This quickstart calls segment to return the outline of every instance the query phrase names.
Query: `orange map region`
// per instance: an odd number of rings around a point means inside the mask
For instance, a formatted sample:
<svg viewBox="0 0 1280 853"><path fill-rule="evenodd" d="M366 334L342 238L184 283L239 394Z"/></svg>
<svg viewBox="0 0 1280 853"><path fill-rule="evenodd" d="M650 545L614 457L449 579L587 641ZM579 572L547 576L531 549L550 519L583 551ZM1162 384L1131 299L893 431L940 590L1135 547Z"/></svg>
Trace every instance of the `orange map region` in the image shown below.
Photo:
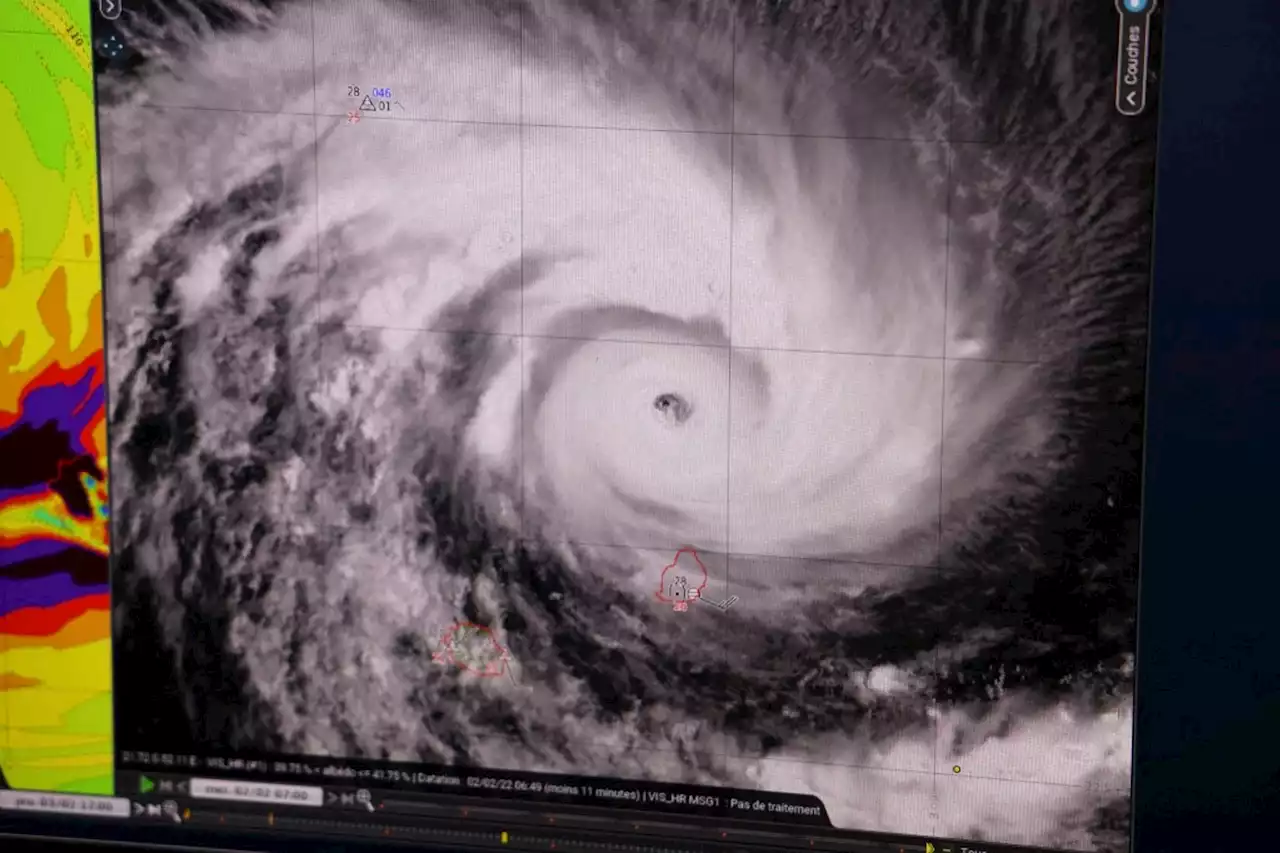
<svg viewBox="0 0 1280 853"><path fill-rule="evenodd" d="M50 645L63 648L63 644L75 645L103 635L95 631L105 630L105 626L86 624L78 619L96 610L105 619L109 608L109 595L97 594L66 601L54 606L45 608L30 607L15 611L0 618L0 635L5 636L6 645L10 648L24 645L27 638L38 638L39 645ZM65 627L82 627L86 629L82 637L74 637L63 631Z"/></svg>

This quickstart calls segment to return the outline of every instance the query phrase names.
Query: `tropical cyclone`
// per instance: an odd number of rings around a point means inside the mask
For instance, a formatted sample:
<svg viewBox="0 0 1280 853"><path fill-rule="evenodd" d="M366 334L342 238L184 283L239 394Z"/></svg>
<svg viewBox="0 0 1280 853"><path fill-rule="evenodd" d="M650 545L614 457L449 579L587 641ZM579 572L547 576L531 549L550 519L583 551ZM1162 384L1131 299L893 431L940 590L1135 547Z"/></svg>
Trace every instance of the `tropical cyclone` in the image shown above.
<svg viewBox="0 0 1280 853"><path fill-rule="evenodd" d="M136 15L131 38L147 61L103 83L103 133L113 176L107 301L118 616L130 695L182 696L161 735L216 752L244 748L723 785L816 794L837 825L1082 848L1121 839L1127 804L1150 144L1142 122L1119 123L1107 110L1115 21L1107 4L669 3L484 2L224 3L205 18ZM519 683L432 665L434 628L460 619L486 626L523 669ZM654 597L657 574L683 546L696 547L715 599L741 596L732 612L665 606ZM351 84L392 87L406 116L347 123ZM796 688L815 681L849 686L822 697ZM144 735L130 710L123 708L121 738ZM961 758L974 779L932 772Z"/></svg>

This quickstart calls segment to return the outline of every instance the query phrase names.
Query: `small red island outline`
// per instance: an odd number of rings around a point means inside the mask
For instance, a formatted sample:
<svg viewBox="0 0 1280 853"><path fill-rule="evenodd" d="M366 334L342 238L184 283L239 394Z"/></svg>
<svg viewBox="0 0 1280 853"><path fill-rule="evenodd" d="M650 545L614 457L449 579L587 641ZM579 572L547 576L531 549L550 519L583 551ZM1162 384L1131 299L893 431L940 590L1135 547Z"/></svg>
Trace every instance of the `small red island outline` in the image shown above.
<svg viewBox="0 0 1280 853"><path fill-rule="evenodd" d="M443 640L443 651L437 652L432 656L434 662L449 662L468 672L484 677L499 677L505 673L508 654L506 650L497 640L488 626L467 622L456 622L445 632ZM497 658L486 663L484 669L476 669L464 660L459 660L455 653L454 638L458 631L468 629L485 634L497 653Z"/></svg>
<svg viewBox="0 0 1280 853"><path fill-rule="evenodd" d="M698 556L695 547L685 547L678 550L672 562L663 569L657 593L658 600L665 604L684 604L695 599L700 598L708 583L708 572ZM692 556L701 579L696 586L689 587L688 598L684 600L672 597L667 594L669 586L669 573L679 565L681 556L686 553Z"/></svg>

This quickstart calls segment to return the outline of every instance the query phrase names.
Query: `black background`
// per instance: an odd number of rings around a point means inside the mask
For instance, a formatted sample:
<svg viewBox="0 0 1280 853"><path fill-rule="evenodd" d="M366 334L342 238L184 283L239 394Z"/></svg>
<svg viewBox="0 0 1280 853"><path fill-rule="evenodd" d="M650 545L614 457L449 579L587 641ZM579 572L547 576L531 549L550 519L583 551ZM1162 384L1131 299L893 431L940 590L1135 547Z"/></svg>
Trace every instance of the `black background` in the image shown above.
<svg viewBox="0 0 1280 853"><path fill-rule="evenodd" d="M1154 293L1152 315L1135 760L1135 849L1141 851L1271 850L1280 844L1280 453L1280 158L1280 3L1275 0L1180 0L1164 9ZM10 841L4 849L27 849L23 841ZM182 833L193 844L212 840Z"/></svg>
<svg viewBox="0 0 1280 853"><path fill-rule="evenodd" d="M1273 0L1185 0L1167 5L1164 33L1151 339L1136 711L1135 851L1211 851L1275 849L1280 843L1280 517L1280 411L1280 198L1280 4Z"/></svg>

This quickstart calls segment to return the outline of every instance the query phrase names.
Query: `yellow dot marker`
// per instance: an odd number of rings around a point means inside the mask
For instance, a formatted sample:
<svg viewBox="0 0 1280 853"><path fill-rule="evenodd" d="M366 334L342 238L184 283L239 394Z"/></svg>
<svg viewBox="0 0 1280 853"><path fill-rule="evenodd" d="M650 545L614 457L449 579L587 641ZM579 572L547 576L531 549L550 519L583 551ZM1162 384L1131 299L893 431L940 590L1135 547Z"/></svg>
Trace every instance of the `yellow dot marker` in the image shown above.
<svg viewBox="0 0 1280 853"><path fill-rule="evenodd" d="M961 766L959 765L955 765L952 767L953 773L958 774L961 772Z"/></svg>
<svg viewBox="0 0 1280 853"><path fill-rule="evenodd" d="M507 844L509 840L508 832L502 831L500 835L500 840L503 845Z"/></svg>

